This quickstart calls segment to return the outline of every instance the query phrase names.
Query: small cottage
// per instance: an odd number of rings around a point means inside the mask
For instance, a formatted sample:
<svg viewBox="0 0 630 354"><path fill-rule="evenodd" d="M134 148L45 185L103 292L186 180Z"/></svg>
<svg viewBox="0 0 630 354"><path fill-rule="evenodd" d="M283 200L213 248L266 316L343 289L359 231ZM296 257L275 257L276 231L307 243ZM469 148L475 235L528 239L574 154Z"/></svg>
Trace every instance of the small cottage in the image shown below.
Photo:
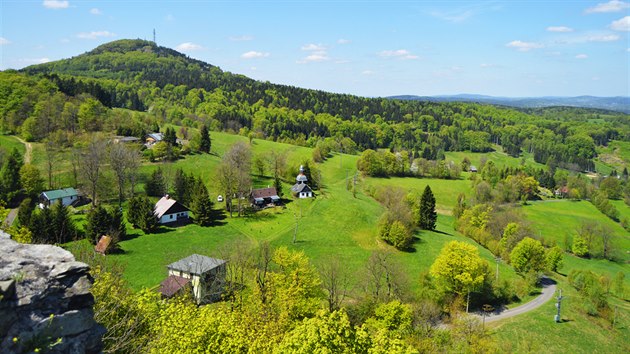
<svg viewBox="0 0 630 354"><path fill-rule="evenodd" d="M226 261L197 254L193 254L176 262L172 263L167 266L168 272L168 277L160 284L160 291L164 297L170 297L182 291L188 286L190 287L196 302L201 304L220 300L225 285L226 267Z"/></svg>
<svg viewBox="0 0 630 354"><path fill-rule="evenodd" d="M162 141L163 139L163 134L161 133L148 133L145 139L146 146L149 147L153 145L158 142Z"/></svg>
<svg viewBox="0 0 630 354"><path fill-rule="evenodd" d="M71 187L62 189L46 191L40 194L40 207L48 207L58 202L62 202L62 205L67 206L72 204L79 200L79 195L78 191Z"/></svg>
<svg viewBox="0 0 630 354"><path fill-rule="evenodd" d="M154 208L154 213L158 219L159 224L163 224L170 223L180 221L188 220L189 216L189 209L180 203L173 199L168 195L164 195L156 204Z"/></svg>
<svg viewBox="0 0 630 354"><path fill-rule="evenodd" d="M280 203L280 198L275 187L267 187L269 188L254 189L251 191L250 198L252 205L261 208L267 207L274 206Z"/></svg>
<svg viewBox="0 0 630 354"><path fill-rule="evenodd" d="M291 190L294 195L299 198L310 198L314 197L313 191L307 184L308 179L304 172L304 167L300 165L300 171L296 179L296 184L292 186Z"/></svg>
<svg viewBox="0 0 630 354"><path fill-rule="evenodd" d="M477 167L473 165L472 164L469 168L469 172L477 173L478 171Z"/></svg>

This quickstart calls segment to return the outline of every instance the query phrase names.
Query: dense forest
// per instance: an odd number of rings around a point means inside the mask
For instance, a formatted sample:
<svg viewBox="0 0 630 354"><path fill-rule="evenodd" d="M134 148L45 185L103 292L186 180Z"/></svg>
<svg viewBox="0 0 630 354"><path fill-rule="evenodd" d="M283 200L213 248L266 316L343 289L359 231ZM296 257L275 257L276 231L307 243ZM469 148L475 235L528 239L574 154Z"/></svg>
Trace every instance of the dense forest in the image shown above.
<svg viewBox="0 0 630 354"><path fill-rule="evenodd" d="M354 144L336 144L345 152L384 148L394 151L408 151L410 158L438 159L444 151L459 151L488 152L498 143L508 155L517 156L523 151L531 153L537 162L583 171L593 171L597 145L605 145L611 140L630 140L630 121L627 114L571 108L554 108L525 111L468 103L441 103L358 97L261 82L228 72L149 41L137 40L119 40L98 47L90 52L72 58L25 68L21 72L7 71L0 74L0 130L20 134L27 140L40 141L59 129L66 132L112 130L121 135L141 136L165 123L194 127L208 126L213 130L234 132L255 137L312 146L323 138L341 139L350 138ZM128 110L148 112L148 115L135 115Z"/></svg>

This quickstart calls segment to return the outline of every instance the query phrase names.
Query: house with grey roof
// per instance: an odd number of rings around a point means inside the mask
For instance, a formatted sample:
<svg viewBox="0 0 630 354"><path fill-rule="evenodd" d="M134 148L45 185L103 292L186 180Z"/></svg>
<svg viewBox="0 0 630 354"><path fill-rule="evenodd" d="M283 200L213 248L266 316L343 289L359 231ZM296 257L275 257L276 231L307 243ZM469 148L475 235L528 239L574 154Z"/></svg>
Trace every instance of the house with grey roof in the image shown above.
<svg viewBox="0 0 630 354"><path fill-rule="evenodd" d="M197 303L201 304L220 300L225 285L226 267L227 261L198 254L193 254L189 256L168 265L168 277L160 284L160 291L164 297L170 297L182 291L188 287L192 290L193 295Z"/></svg>
<svg viewBox="0 0 630 354"><path fill-rule="evenodd" d="M79 195L78 191L71 187L62 189L55 190L45 191L40 194L39 198L41 207L48 207L56 203L61 202L62 205L67 206L78 201L79 199Z"/></svg>
<svg viewBox="0 0 630 354"><path fill-rule="evenodd" d="M300 171L296 179L296 184L291 187L291 192L292 190L293 195L299 198L314 198L314 192L307 184L308 179L304 172L305 171L303 166L300 166Z"/></svg>
<svg viewBox="0 0 630 354"><path fill-rule="evenodd" d="M170 197L169 195L164 195L156 204L154 208L154 213L158 219L158 222L161 224L171 223L179 221L187 221L189 217L189 209L180 203Z"/></svg>

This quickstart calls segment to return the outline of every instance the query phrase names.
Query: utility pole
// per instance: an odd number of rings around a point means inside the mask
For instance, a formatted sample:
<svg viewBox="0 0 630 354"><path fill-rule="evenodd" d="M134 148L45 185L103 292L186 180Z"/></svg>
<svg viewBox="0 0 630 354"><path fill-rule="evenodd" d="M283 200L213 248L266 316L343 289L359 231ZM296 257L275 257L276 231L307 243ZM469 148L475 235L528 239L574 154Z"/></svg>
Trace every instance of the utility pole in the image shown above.
<svg viewBox="0 0 630 354"><path fill-rule="evenodd" d="M554 319L555 319L556 324L561 322L561 302L563 298L562 294L562 290L560 288L559 292L559 296L557 298L556 296L557 304L556 302L557 313Z"/></svg>
<svg viewBox="0 0 630 354"><path fill-rule="evenodd" d="M501 259L500 257L495 257L496 263L496 281L498 285L499 275L499 263Z"/></svg>
<svg viewBox="0 0 630 354"><path fill-rule="evenodd" d="M156 32L154 28L153 31L153 40L154 44L158 44L156 42Z"/></svg>

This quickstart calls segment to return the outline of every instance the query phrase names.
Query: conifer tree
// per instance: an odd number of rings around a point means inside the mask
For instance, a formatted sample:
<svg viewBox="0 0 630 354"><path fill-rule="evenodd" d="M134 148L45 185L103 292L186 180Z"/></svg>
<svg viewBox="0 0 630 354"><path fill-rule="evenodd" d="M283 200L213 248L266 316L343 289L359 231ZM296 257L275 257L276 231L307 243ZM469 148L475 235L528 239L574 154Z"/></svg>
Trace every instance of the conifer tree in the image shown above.
<svg viewBox="0 0 630 354"><path fill-rule="evenodd" d="M210 199L208 191L201 178L195 182L195 186L191 208L193 212L195 217L194 219L195 223L201 226L209 226L212 222L212 211L213 205Z"/></svg>
<svg viewBox="0 0 630 354"><path fill-rule="evenodd" d="M159 166L156 170L154 170L146 184L145 188L147 195L151 196L155 196L162 197L166 192L165 183L163 174L162 170Z"/></svg>
<svg viewBox="0 0 630 354"><path fill-rule="evenodd" d="M138 196L130 199L129 204L128 218L130 223L135 227L140 229L146 233L150 233L156 230L158 226L158 220L154 212L154 204L145 196Z"/></svg>
<svg viewBox="0 0 630 354"><path fill-rule="evenodd" d="M436 225L437 218L437 214L435 210L436 201L431 189L429 185L427 185L423 193L420 201L419 216L419 227L426 230L434 230Z"/></svg>
<svg viewBox="0 0 630 354"><path fill-rule="evenodd" d="M203 125L200 130L201 138L200 142L199 151L207 153L210 153L211 149L211 140L208 129L206 125Z"/></svg>

